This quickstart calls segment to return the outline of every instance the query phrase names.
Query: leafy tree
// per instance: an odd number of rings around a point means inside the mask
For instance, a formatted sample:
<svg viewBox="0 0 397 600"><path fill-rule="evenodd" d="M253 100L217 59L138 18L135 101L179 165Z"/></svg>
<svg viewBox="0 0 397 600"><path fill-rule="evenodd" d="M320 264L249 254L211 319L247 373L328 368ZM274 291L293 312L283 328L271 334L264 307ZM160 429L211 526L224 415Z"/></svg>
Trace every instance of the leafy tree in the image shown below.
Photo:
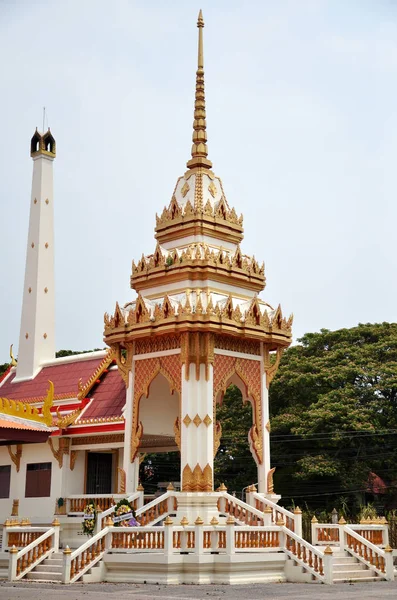
<svg viewBox="0 0 397 600"><path fill-rule="evenodd" d="M357 499L357 492L366 492L371 473L375 473L390 484L397 478L397 324L382 323L361 325L353 328L307 334L300 339L300 343L287 351L270 391L272 435L272 464L277 467L275 482L277 491L288 497L311 497L312 503L321 494L333 494L332 503L336 495L350 493L350 500Z"/></svg>
<svg viewBox="0 0 397 600"><path fill-rule="evenodd" d="M221 442L214 463L214 473L215 487L219 486L223 481L230 492L235 492L239 496L244 487L257 481L257 468L249 447L248 438L248 433L252 425L252 410L250 402L243 404L242 395L238 387L231 385L226 392L221 406L217 407L217 413L216 418L221 422L222 428Z"/></svg>
<svg viewBox="0 0 397 600"><path fill-rule="evenodd" d="M0 378L2 374L5 373L5 372L8 368L10 364L11 363L3 363L5 364L0 364Z"/></svg>

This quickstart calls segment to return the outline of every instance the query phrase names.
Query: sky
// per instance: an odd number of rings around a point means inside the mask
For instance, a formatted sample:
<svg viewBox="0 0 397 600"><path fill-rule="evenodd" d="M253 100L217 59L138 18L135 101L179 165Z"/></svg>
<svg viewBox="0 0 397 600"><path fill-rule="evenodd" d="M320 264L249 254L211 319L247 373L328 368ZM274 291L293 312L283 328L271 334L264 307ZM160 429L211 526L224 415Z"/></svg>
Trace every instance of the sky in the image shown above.
<svg viewBox="0 0 397 600"><path fill-rule="evenodd" d="M287 314L294 313L294 339L321 328L336 329L365 322L397 321L396 233L397 87L397 3L393 0L172 0L124 0L0 1L0 27L2 143L0 147L0 252L3 257L0 302L0 363L7 361L10 344L18 345L32 175L29 142L37 125L41 130L43 108L57 144L54 174L56 301L56 348L79 350L103 347L103 313L136 297L129 285L132 260L153 252L155 216L170 200L177 178L184 173L190 156L197 47L197 13L202 8L205 22L204 43L208 146L215 173L221 177L228 203L244 215L243 252L265 261L267 285L261 297Z"/></svg>

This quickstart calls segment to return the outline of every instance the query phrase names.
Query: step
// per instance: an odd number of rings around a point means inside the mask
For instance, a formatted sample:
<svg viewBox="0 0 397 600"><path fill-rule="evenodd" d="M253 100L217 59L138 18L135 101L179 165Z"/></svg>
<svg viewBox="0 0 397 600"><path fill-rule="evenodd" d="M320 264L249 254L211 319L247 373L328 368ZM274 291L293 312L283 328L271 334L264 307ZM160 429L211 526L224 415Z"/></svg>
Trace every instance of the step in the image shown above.
<svg viewBox="0 0 397 600"><path fill-rule="evenodd" d="M62 566L57 565L45 564L41 563L34 567L33 572L44 572L61 573L62 571Z"/></svg>
<svg viewBox="0 0 397 600"><path fill-rule="evenodd" d="M26 574L26 579L30 580L39 581L61 581L62 579L62 574L58 572L56 573L52 572L48 572L42 571L38 572L34 570Z"/></svg>
<svg viewBox="0 0 397 600"><path fill-rule="evenodd" d="M343 572L355 570L366 570L367 568L366 564L356 562L354 563L345 563L341 564L339 563L335 563L333 564L333 568L334 572Z"/></svg>
<svg viewBox="0 0 397 600"><path fill-rule="evenodd" d="M62 559L53 559L52 557L44 560L41 564L46 565L59 566L61 569L62 565Z"/></svg>
<svg viewBox="0 0 397 600"><path fill-rule="evenodd" d="M358 559L352 556L341 557L332 555L334 556L333 557L335 564L357 564L359 563Z"/></svg>
<svg viewBox="0 0 397 600"><path fill-rule="evenodd" d="M374 571L370 569L366 569L364 570L353 570L341 572L334 574L334 580L340 580L338 579L347 580L352 580L365 579L369 577L373 577L378 578Z"/></svg>
<svg viewBox="0 0 397 600"><path fill-rule="evenodd" d="M378 577L374 577L368 576L370 577L357 578L359 579L351 578L342 579L338 578L334 578L333 581L334 584L343 583L364 583L375 582L379 582L382 580Z"/></svg>

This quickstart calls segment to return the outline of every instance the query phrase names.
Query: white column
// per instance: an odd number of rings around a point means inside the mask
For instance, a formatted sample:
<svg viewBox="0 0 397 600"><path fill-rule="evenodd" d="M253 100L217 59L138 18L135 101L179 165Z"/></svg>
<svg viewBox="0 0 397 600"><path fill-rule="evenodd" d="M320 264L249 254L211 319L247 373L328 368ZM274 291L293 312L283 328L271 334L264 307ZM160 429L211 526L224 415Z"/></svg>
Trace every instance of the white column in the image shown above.
<svg viewBox="0 0 397 600"><path fill-rule="evenodd" d="M26 261L18 355L18 363L15 381L32 378L38 370L42 362L55 358L55 301L54 278L54 238L53 215L53 156L37 153L33 158L33 174Z"/></svg>
<svg viewBox="0 0 397 600"><path fill-rule="evenodd" d="M132 415L134 391L135 361L132 361L132 367L129 376L129 385L126 391L126 406L124 414L125 418L124 448L123 459L123 467L126 477L126 493L129 494L136 492L139 481L139 454L132 463L131 460L131 446L132 424Z"/></svg>
<svg viewBox="0 0 397 600"><path fill-rule="evenodd" d="M185 365L182 369L181 424L181 473L182 493L178 495L178 508L177 519L180 520L183 516L187 517L190 523L195 522L197 517L201 517L205 524L209 524L212 518L219 516L216 505L217 499L214 494L209 493L213 488L213 430L214 426L213 403L213 365L208 365L208 382L206 378L206 365L200 365L199 380L196 379L196 367L193 363L189 365L189 380L185 376Z"/></svg>

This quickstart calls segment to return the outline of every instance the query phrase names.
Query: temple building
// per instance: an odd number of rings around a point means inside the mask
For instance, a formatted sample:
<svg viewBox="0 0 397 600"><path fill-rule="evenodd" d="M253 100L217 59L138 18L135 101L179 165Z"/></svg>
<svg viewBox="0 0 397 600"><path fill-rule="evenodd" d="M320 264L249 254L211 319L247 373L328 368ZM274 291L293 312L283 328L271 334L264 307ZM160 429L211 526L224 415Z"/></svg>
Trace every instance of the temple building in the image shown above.
<svg viewBox="0 0 397 600"><path fill-rule="evenodd" d="M104 316L104 340L108 350L55 358L54 222L53 163L56 157L56 143L52 131L34 133L31 142L33 176L24 289L18 355L0 382L0 522L4 522L0 568L6 570L11 581L23 578L63 581L147 581L175 583L232 583L288 580L333 582L331 541L347 533L339 525L325 538L315 530L320 547L312 546L301 537L301 511L290 512L277 504L280 498L274 491L270 446L269 387L277 371L283 352L292 342L292 316L285 317L280 306L272 307L261 296L266 284L264 265L243 251L243 218L228 202L222 182L208 156L204 78L203 19L201 10L198 19L198 51L191 155L185 172L178 178L169 202L156 218L152 253L133 262L130 281L133 294ZM257 482L248 482L246 503L228 494L224 485L214 491L214 462L223 432L216 411L231 383L237 385L252 408L252 423L246 438L257 467ZM165 494L148 503L139 479L139 467L143 453L180 451L180 492L170 485ZM372 578L390 578L390 556L386 553L386 524L378 522L378 556ZM126 498L135 512L139 527L118 529L117 502ZM92 539L83 536L81 524L88 503L97 507Z"/></svg>

